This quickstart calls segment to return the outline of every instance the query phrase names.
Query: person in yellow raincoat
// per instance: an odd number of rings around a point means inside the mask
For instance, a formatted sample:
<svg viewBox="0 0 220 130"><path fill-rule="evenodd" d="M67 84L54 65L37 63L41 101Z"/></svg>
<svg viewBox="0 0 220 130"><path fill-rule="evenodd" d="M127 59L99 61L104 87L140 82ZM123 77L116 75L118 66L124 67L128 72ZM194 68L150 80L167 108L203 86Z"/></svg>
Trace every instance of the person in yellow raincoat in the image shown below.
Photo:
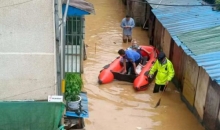
<svg viewBox="0 0 220 130"><path fill-rule="evenodd" d="M157 71L153 93L159 93L157 92L162 91L167 88L164 87L171 81L174 76L175 72L174 71L173 65L170 60L168 60L163 52L160 52L156 61L150 71L148 76L150 77L148 78L152 78L153 74Z"/></svg>

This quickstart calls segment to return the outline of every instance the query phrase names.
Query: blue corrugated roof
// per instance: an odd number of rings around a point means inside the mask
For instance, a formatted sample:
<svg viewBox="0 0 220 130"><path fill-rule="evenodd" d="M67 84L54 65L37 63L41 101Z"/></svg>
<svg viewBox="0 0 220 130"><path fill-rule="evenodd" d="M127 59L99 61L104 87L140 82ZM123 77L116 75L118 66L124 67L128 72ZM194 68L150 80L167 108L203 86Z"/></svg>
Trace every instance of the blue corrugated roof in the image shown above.
<svg viewBox="0 0 220 130"><path fill-rule="evenodd" d="M220 83L220 55L220 43L219 45L220 39L220 26L216 26L218 27L214 27L196 31L194 31L182 34L176 37L182 44L181 43L181 47L183 47L185 52L192 57L196 61L198 65L204 68L211 78L211 79L216 81L219 85Z"/></svg>
<svg viewBox="0 0 220 130"><path fill-rule="evenodd" d="M218 27L214 27L201 30L195 31L190 32L182 34L177 36L180 41L188 47L193 53L193 54L197 55L220 51L220 44L219 46L220 38L220 26L216 26Z"/></svg>
<svg viewBox="0 0 220 130"><path fill-rule="evenodd" d="M212 8L207 6L198 6L200 7L194 6L196 7L175 7L165 8L153 9L152 11L155 15L157 18L170 33L172 37L177 35L180 34L192 31L199 30L207 28L214 27L220 25L220 13L216 11L212 11Z"/></svg>
<svg viewBox="0 0 220 130"><path fill-rule="evenodd" d="M157 18L170 34L173 39L176 43L179 46L183 49L185 53L195 59L199 66L203 67L213 80L220 84L220 64L220 56L219 58L220 53L219 48L220 50L220 44L217 44L220 40L219 41L220 36L213 32L211 36L207 31L200 31L202 30L211 28L209 31L215 27L220 31L220 28L216 26L219 26L220 26L220 12L214 11L213 12L212 7L206 6L196 6L192 7L174 7L162 8L152 9L152 11ZM200 38L198 39L190 37L191 33L190 32L195 32L195 37L200 36ZM204 48L209 49L208 53ZM183 35L188 38L180 37ZM193 44L197 43L197 45ZM188 36L187 35L188 32Z"/></svg>
<svg viewBox="0 0 220 130"><path fill-rule="evenodd" d="M145 0L149 3L154 3L154 4L150 4L152 8L166 8L170 6L156 5L155 4L160 4L175 5L202 5L200 4L204 1L200 0Z"/></svg>
<svg viewBox="0 0 220 130"><path fill-rule="evenodd" d="M220 51L216 52L215 52L203 54L191 56L196 61L198 65L204 68L211 78L212 80L216 80L217 83L220 84L220 58L219 54L220 56ZM200 47L205 47L203 46L202 46ZM219 37L220 39L220 36Z"/></svg>

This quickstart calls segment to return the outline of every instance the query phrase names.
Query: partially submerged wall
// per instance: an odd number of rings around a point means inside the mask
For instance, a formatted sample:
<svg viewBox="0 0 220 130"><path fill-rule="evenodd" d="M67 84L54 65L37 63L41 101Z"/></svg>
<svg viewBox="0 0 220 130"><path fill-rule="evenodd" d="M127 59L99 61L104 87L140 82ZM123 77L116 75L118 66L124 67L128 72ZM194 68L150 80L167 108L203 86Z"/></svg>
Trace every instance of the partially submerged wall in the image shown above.
<svg viewBox="0 0 220 130"><path fill-rule="evenodd" d="M0 5L0 73L0 100L8 100L33 99L38 100L47 99L48 95L56 93L56 75L55 52L55 45L54 4L54 0L39 0L35 1L19 0L4 0Z"/></svg>

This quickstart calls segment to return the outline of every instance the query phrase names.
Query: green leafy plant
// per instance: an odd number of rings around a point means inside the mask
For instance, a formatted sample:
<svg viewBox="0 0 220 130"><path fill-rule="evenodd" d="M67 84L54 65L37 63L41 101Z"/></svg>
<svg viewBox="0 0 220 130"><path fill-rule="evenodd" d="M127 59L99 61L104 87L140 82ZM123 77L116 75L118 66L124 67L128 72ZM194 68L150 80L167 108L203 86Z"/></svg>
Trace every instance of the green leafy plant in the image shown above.
<svg viewBox="0 0 220 130"><path fill-rule="evenodd" d="M83 83L80 74L74 73L66 73L66 81L65 94L64 92L65 99L67 102L71 101L75 101L79 100L79 97L78 97L81 91Z"/></svg>

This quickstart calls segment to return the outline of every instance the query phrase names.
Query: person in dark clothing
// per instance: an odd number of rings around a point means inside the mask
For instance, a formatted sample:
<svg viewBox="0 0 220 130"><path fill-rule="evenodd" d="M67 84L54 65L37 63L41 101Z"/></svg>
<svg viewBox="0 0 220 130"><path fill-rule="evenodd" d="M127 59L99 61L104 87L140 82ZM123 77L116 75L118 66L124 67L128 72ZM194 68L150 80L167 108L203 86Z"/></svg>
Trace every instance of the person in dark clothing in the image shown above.
<svg viewBox="0 0 220 130"><path fill-rule="evenodd" d="M148 76L150 77L148 78L152 78L152 77L157 70L156 78L155 83L155 84L154 88L153 93L158 93L160 91L164 91L166 89L166 85L171 81L174 76L175 73L172 62L166 58L165 53L161 52L160 52L155 63L154 64L151 69Z"/></svg>

